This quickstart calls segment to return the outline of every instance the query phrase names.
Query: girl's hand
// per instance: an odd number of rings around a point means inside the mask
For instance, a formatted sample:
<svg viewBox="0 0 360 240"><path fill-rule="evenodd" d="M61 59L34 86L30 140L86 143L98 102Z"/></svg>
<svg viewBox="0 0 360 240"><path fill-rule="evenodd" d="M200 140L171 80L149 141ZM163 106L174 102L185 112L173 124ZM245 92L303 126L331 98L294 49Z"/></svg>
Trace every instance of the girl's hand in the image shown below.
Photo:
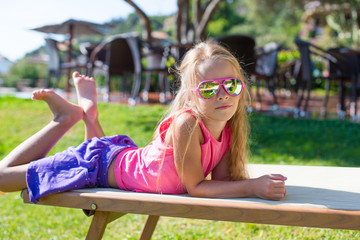
<svg viewBox="0 0 360 240"><path fill-rule="evenodd" d="M253 185L252 183L252 188L256 197L259 197L264 199L273 200L279 200L283 199L286 193L285 182L287 178L279 174L268 174L270 175L265 175L255 179L252 179Z"/></svg>

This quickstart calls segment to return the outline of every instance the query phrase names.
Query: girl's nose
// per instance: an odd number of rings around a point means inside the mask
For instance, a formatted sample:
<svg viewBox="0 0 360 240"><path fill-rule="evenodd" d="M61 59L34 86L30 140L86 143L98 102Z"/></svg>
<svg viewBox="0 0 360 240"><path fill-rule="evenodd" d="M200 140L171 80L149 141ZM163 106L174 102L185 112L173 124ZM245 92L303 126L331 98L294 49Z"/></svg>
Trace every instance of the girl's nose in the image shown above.
<svg viewBox="0 0 360 240"><path fill-rule="evenodd" d="M219 91L217 95L217 99L220 100L227 100L229 97L228 93L226 92L223 85L221 85Z"/></svg>

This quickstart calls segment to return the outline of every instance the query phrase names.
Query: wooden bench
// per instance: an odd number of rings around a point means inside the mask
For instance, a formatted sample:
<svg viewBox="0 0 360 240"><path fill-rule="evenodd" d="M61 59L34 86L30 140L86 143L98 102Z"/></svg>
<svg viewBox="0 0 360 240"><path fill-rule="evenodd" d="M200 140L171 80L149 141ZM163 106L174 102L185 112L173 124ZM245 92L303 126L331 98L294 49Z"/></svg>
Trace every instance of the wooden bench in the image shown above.
<svg viewBox="0 0 360 240"><path fill-rule="evenodd" d="M51 195L40 199L38 204L83 209L87 215L94 215L86 239L101 239L106 228L107 224L128 213L141 214L146 214L148 217L142 232L140 239L150 239L160 216L240 222L311 227L360 230L360 168L301 166L269 165L256 165L249 164L250 177L256 177L270 173L280 173L288 177L287 183L287 195L283 201L271 201L253 198L233 199L196 198L185 195L167 195L129 192L115 189L97 188L72 191ZM26 189L22 193L24 203L29 203L28 193Z"/></svg>

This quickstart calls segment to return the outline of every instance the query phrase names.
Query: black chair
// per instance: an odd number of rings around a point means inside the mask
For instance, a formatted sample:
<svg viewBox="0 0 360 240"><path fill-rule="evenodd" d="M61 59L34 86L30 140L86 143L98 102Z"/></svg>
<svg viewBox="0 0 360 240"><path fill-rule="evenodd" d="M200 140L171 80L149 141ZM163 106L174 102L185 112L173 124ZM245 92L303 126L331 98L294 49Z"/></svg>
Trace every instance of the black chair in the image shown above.
<svg viewBox="0 0 360 240"><path fill-rule="evenodd" d="M82 64L76 62L76 61L68 63L62 61L60 55L59 50L57 46L58 42L56 40L49 38L44 39L46 43L45 47L48 55L48 75L44 85L45 89L50 87L51 79L53 77L55 77L55 83L53 84L53 88L57 88L60 81L61 71L64 70L82 70L87 68L87 67L86 63Z"/></svg>
<svg viewBox="0 0 360 240"><path fill-rule="evenodd" d="M134 73L135 69L134 64L134 60L131 51L125 38L123 37L112 36L107 38L98 45L93 49L91 49L89 64L89 75L95 75L99 74L105 76L106 86L107 90L107 94L104 98L108 101L110 101L110 94L112 90L111 78L114 76L120 76L124 78L126 72Z"/></svg>
<svg viewBox="0 0 360 240"><path fill-rule="evenodd" d="M83 58L84 58L86 63L90 63L90 59L91 55L94 50L99 44L100 43L83 42L79 44L79 48ZM97 60L100 61L104 62L105 60L105 51L99 51L101 52L97 54ZM89 70L88 68L87 70ZM89 66L88 67L89 69Z"/></svg>
<svg viewBox="0 0 360 240"><path fill-rule="evenodd" d="M260 84L260 80L265 80L268 88L273 96L273 103L276 107L278 103L275 92L276 88L276 75L277 61L278 53L281 48L281 44L273 42L270 42L262 47L257 49L256 58L255 56L256 61L255 68L251 75L255 82L257 87L256 91L257 99L261 104L261 97L259 92Z"/></svg>
<svg viewBox="0 0 360 240"><path fill-rule="evenodd" d="M331 79L336 79L339 83L339 91L340 101L339 118L345 118L346 113L345 94L345 88L346 82L350 82L351 87L350 96L350 116L355 122L357 111L357 100L358 92L360 89L360 69L359 52L346 48L334 48L326 51L333 56L337 61L337 65L330 63L329 71Z"/></svg>
<svg viewBox="0 0 360 240"><path fill-rule="evenodd" d="M232 52L234 55L238 60L241 66L247 75L250 76L254 69L255 59L255 40L252 38L248 36L242 35L230 35L226 36L222 36L215 39L215 40Z"/></svg>
<svg viewBox="0 0 360 240"><path fill-rule="evenodd" d="M171 94L167 82L167 76L166 78L167 69L164 61L158 61L158 58L154 59L154 58L148 59L148 65L146 68L142 63L142 58L144 57L143 50L145 43L136 36L124 34L119 34L107 38L92 51L90 58L89 68L91 73L96 70L99 73L105 75L107 87L107 93L108 99L110 102L111 84L111 77L116 75L123 76L126 72L134 73L135 77L130 97L128 101L130 105L135 105L139 96L142 74L144 72L160 72L164 74L159 74L162 79L158 82L163 85L162 91L165 97ZM149 83L149 79L145 84L145 95L147 94ZM150 57L150 53L145 56ZM154 64L156 59L156 64Z"/></svg>
<svg viewBox="0 0 360 240"><path fill-rule="evenodd" d="M313 82L317 79L325 80L325 95L321 109L321 114L324 118L327 114L327 110L326 110L329 97L330 80L334 80L338 79L338 75L320 76L314 76L313 73L314 68L312 63L311 56L316 56L324 61L328 68L331 64L332 67L337 69L337 71L343 73L344 71L336 58L326 51L306 41L302 40L298 38L295 38L295 43L297 46L301 56L300 63L300 70L297 79L301 81L301 86L302 92L297 104L294 114L295 117L301 117L305 116L307 111L308 105L310 98L310 93L312 88ZM307 95L303 109L301 111L302 102L304 98L305 89L306 87Z"/></svg>

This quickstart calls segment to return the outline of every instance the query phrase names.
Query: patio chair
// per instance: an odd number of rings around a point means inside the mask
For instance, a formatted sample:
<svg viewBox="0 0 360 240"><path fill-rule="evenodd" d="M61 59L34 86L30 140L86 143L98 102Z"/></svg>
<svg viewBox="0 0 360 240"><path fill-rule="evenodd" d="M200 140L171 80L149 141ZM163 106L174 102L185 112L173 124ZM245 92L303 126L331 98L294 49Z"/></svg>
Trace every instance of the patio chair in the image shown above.
<svg viewBox="0 0 360 240"><path fill-rule="evenodd" d="M294 41L297 46L301 56L300 62L301 66L298 79L301 81L301 87L302 91L297 104L294 114L295 117L305 117L309 103L310 98L310 94L312 87L313 83L316 79L320 79L325 80L325 95L321 109L321 116L324 117L326 116L327 112L326 108L328 103L329 95L330 80L336 80L337 76L333 75L325 76L314 76L313 73L314 67L310 56L315 56L324 61L328 69L330 65L342 72L344 71L336 58L326 51L315 45L300 39L296 37ZM305 88L306 88L307 94L304 106L302 110L301 109L302 103L304 99Z"/></svg>
<svg viewBox="0 0 360 240"><path fill-rule="evenodd" d="M358 93L360 89L360 69L359 52L346 48L334 48L327 51L331 55L336 59L339 66L330 63L329 73L332 79L336 79L339 83L340 106L339 113L339 118L345 118L346 113L345 96L345 90L346 82L350 82L350 115L352 120L356 120L357 104L357 99Z"/></svg>
<svg viewBox="0 0 360 240"><path fill-rule="evenodd" d="M64 70L68 69L66 70L78 69L76 70L86 69L87 65L85 64L80 64L74 61L69 63L64 62L61 60L59 50L57 46L58 42L55 40L50 38L46 38L45 41L46 43L45 48L46 46L46 51L48 55L48 75L46 79L44 84L44 88L49 88L50 86L52 76L53 78L54 76L56 80L54 84L53 83L53 88L57 88L60 81L61 71Z"/></svg>
<svg viewBox="0 0 360 240"><path fill-rule="evenodd" d="M277 98L275 93L276 87L276 79L275 79L277 64L277 59L278 53L281 48L281 44L273 42L270 42L262 47L257 49L256 59L255 70L251 73L252 77L256 83L257 88L256 89L257 100L261 103L261 97L259 92L260 84L260 80L265 80L268 88L273 96L273 105L276 106L278 105Z"/></svg>
<svg viewBox="0 0 360 240"><path fill-rule="evenodd" d="M225 36L222 36L215 39L218 42L232 52L238 60L245 73L250 76L254 69L255 59L254 60L255 54L254 50L255 48L255 40L252 38L248 36L242 35L229 35Z"/></svg>
<svg viewBox="0 0 360 240"><path fill-rule="evenodd" d="M111 77L117 75L124 77L124 73L134 73L135 77L128 103L131 105L135 105L139 96L142 74L144 72L161 72L160 76L162 79L158 82L165 87L161 89L165 95L169 95L170 91L167 82L165 62L159 60L159 58L153 58L148 61L148 66L146 67L142 64L143 50L144 43L136 36L123 34L110 36L97 46L92 52L90 58L89 69L90 75L95 71L98 73L105 75L106 80L108 101L110 101L111 85ZM144 91L148 91L149 83L150 79L146 81ZM147 57L152 56L149 53Z"/></svg>
<svg viewBox="0 0 360 240"><path fill-rule="evenodd" d="M88 71L90 67L90 59L91 55L94 50L99 44L100 43L83 42L79 44L80 51L82 55L85 59L85 63L86 61L89 65L87 69ZM97 60L100 61L104 62L105 60L105 50L101 50L97 55ZM87 74L89 74L88 72Z"/></svg>

